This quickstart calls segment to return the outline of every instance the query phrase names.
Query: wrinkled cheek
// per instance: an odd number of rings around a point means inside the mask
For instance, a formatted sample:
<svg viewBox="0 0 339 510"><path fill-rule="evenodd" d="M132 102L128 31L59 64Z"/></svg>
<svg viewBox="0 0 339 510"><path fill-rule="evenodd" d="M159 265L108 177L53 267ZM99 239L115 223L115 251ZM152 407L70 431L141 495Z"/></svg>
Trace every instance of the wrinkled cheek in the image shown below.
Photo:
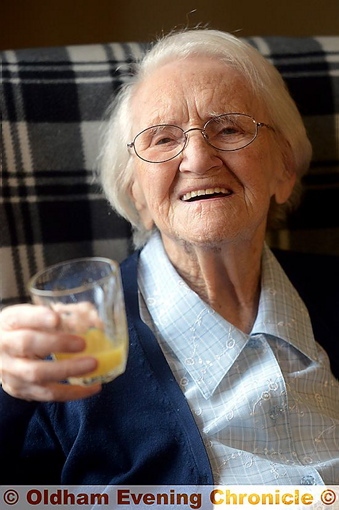
<svg viewBox="0 0 339 510"><path fill-rule="evenodd" d="M252 184L244 188L243 198L245 203L251 206L253 209L262 207L269 203L273 192L274 186L271 180L269 182L267 179L263 179L260 181Z"/></svg>
<svg viewBox="0 0 339 510"><path fill-rule="evenodd" d="M169 203L165 200L162 201L156 200L150 201L149 206L150 212L156 225L160 230L166 226L167 226L172 222L175 215Z"/></svg>

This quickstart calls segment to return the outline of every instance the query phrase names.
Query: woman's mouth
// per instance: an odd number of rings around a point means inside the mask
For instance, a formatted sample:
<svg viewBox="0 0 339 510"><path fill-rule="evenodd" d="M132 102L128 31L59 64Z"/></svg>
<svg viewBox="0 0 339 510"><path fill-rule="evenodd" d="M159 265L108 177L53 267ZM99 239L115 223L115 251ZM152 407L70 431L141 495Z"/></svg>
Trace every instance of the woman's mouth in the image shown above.
<svg viewBox="0 0 339 510"><path fill-rule="evenodd" d="M234 193L230 190L225 188L217 187L212 188L201 189L188 192L181 196L181 200L185 202L191 202L199 200L203 200L208 199L228 196Z"/></svg>

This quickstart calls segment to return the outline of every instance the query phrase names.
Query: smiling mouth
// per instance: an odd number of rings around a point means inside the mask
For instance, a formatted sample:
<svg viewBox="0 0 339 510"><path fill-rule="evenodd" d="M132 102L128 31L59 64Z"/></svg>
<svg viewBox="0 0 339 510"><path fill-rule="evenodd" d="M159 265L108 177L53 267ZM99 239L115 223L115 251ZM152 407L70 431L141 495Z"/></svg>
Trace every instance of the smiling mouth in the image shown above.
<svg viewBox="0 0 339 510"><path fill-rule="evenodd" d="M185 194L180 199L185 202L191 202L199 200L204 200L213 198L224 197L232 195L233 193L232 191L225 188L215 187L216 188L211 188L192 191Z"/></svg>

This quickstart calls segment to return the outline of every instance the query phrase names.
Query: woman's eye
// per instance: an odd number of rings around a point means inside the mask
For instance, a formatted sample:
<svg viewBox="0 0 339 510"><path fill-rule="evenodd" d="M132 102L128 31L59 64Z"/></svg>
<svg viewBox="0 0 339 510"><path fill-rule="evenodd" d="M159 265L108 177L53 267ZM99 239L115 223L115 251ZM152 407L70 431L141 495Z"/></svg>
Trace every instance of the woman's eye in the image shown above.
<svg viewBox="0 0 339 510"><path fill-rule="evenodd" d="M225 126L219 131L218 136L227 136L236 135L240 133L242 131L236 126Z"/></svg>
<svg viewBox="0 0 339 510"><path fill-rule="evenodd" d="M158 139L153 142L154 145L161 145L173 143L175 140L173 138L167 137L163 137Z"/></svg>

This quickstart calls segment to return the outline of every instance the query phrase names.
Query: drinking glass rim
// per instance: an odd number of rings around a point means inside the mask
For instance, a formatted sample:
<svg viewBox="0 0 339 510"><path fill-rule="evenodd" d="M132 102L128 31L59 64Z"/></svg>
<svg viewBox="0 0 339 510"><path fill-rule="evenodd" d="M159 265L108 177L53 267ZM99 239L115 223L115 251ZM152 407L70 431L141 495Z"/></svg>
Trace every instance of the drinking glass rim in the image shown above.
<svg viewBox="0 0 339 510"><path fill-rule="evenodd" d="M100 285L113 276L117 276L119 268L119 264L115 260L105 257L81 257L79 258L69 259L53 264L42 269L30 278L28 285L28 289L30 294L38 296L50 296L61 297L71 293L76 294L87 290L94 285ZM45 272L67 264L71 264L79 262L85 262L88 261L97 261L109 264L114 270L112 273L92 282L85 283L80 286L69 289L51 290L44 290L36 288L34 284L41 275Z"/></svg>

